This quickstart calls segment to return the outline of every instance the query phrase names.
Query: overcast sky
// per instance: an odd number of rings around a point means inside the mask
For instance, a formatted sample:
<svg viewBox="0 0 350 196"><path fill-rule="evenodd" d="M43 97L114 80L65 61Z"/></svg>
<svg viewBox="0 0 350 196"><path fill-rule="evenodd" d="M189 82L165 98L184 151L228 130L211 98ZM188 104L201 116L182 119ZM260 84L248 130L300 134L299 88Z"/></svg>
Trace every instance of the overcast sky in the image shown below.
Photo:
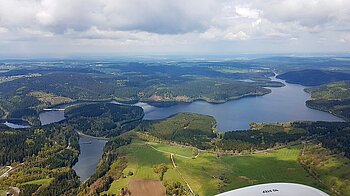
<svg viewBox="0 0 350 196"><path fill-rule="evenodd" d="M350 0L0 0L0 56L6 56L17 55L21 56L42 55L62 55L105 54L112 55L135 54L226 54L249 53L291 53L350 52Z"/></svg>

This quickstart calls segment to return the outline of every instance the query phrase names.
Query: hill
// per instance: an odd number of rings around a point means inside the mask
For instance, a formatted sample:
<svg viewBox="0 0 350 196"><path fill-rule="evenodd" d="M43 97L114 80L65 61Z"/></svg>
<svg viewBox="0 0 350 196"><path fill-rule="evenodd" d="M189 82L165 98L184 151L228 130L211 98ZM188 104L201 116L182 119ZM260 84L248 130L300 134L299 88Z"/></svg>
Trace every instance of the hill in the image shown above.
<svg viewBox="0 0 350 196"><path fill-rule="evenodd" d="M306 102L306 105L311 108L329 112L347 120L350 120L350 81L340 81L342 82L337 82L324 85L317 87L306 89L307 92L311 93L311 99Z"/></svg>
<svg viewBox="0 0 350 196"><path fill-rule="evenodd" d="M277 78L285 80L289 83L298 84L306 86L316 86L332 82L335 82L345 80L350 80L350 73L336 72L332 71L318 70L313 70L309 69L311 70L290 71L283 74L278 75Z"/></svg>
<svg viewBox="0 0 350 196"><path fill-rule="evenodd" d="M143 123L140 129L144 131L149 133L154 136L162 139L180 143L183 144L190 144L199 148L204 149L209 147L208 144L216 135L213 131L215 127L216 123L215 119L213 117L205 115L189 113L179 113L164 120L156 121L147 121Z"/></svg>
<svg viewBox="0 0 350 196"><path fill-rule="evenodd" d="M142 108L137 106L129 106L103 102L104 103L99 103L81 104L76 106L70 107L65 111L65 115L67 119L66 123L73 126L76 130L89 135L101 137L102 136L106 137L115 136L132 129L136 127L141 121L143 117L144 113Z"/></svg>

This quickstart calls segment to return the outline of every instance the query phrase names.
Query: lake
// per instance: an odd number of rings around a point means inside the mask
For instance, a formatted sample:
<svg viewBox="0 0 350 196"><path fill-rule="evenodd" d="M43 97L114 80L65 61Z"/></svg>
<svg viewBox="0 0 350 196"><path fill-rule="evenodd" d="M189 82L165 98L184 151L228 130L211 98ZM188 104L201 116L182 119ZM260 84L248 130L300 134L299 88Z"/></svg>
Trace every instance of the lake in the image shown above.
<svg viewBox="0 0 350 196"><path fill-rule="evenodd" d="M187 104L179 104L164 108L160 108L152 106L146 103L137 103L136 105L143 107L145 114L144 119L150 120L161 119L165 118L180 112L187 112L211 115L217 120L217 129L220 131L240 130L249 129L249 123L254 122L264 122L268 123L275 122L283 122L300 120L319 121L344 121L341 119L331 114L306 107L305 103L310 97L310 95L304 91L305 87L300 85L286 83L282 80L273 78L273 81L278 81L284 83L284 87L269 88L273 91L265 96L248 97L235 100L220 104L213 104L202 101L197 101Z"/></svg>
<svg viewBox="0 0 350 196"><path fill-rule="evenodd" d="M250 122L282 122L299 120L322 121L343 121L343 120L328 113L312 109L306 107L305 101L309 99L310 95L304 91L304 86L286 83L283 81L275 78L272 80L282 82L286 85L283 87L272 88L272 93L262 96L254 97L248 97L231 101L221 104L213 104L202 101L196 101L191 103L179 104L168 107L155 107L145 103L141 102L134 104L143 108L145 112L144 119L150 120L161 119L165 118L180 112L189 112L210 115L214 117L217 121L217 129L220 131L239 130L248 129ZM79 140L81 152L79 156L78 161L73 167L79 177L84 181L88 178L95 172L98 162L102 155L104 146L106 141L84 136L80 136ZM40 113L40 120L43 125L60 121L64 119L64 111L45 111Z"/></svg>
<svg viewBox="0 0 350 196"><path fill-rule="evenodd" d="M97 167L98 163L101 158L103 153L103 149L107 141L103 140L99 140L94 138L91 138L86 136L80 135L79 143L81 152L78 158L78 161L73 167L77 174L80 178L81 181L84 181L90 177L95 171Z"/></svg>
<svg viewBox="0 0 350 196"><path fill-rule="evenodd" d="M79 177L81 181L85 181L87 179L92 175L93 175L97 167L98 163L102 156L103 151L106 141L88 137L86 136L80 135L79 138L80 149L80 153L78 159L78 161L73 167ZM64 111L60 110L54 110L50 111L44 111L39 114L39 117L42 124L43 125L49 124L61 121L65 119L64 115ZM63 106L59 108L64 108Z"/></svg>

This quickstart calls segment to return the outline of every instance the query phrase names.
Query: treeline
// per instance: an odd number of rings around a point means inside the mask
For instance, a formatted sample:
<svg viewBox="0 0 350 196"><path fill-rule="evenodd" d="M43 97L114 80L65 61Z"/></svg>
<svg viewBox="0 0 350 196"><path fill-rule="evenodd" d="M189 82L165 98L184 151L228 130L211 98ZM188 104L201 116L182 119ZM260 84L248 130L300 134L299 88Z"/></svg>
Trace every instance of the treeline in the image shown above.
<svg viewBox="0 0 350 196"><path fill-rule="evenodd" d="M175 142L186 145L191 145L196 147L200 149L207 149L212 147L211 139L217 136L213 131L216 122L214 118L210 116L197 114L187 113L179 113L164 120L154 121L147 121L143 122L143 124L138 127L140 131L148 132L152 135L162 139Z"/></svg>
<svg viewBox="0 0 350 196"><path fill-rule="evenodd" d="M281 130L278 132L262 132L258 130L246 130L242 131L233 131L225 133L223 139L219 142L219 146L224 150L232 150L240 152L244 150L256 149L261 150L274 147L277 145L285 144L305 137L305 134L297 132L295 133L288 133Z"/></svg>
<svg viewBox="0 0 350 196"><path fill-rule="evenodd" d="M327 148L336 153L345 155L346 157L350 158L350 122L304 122L304 123L300 122L298 123L294 123L294 126L300 128L307 130L308 134L317 138L317 140L321 143L323 147Z"/></svg>
<svg viewBox="0 0 350 196"><path fill-rule="evenodd" d="M73 126L76 130L89 135L96 136L110 137L119 135L136 127L141 121L143 117L144 113L142 108L137 106L132 106L122 105L110 103L92 103L88 104L82 104L69 108L65 111L65 115L67 119L65 123Z"/></svg>
<svg viewBox="0 0 350 196"><path fill-rule="evenodd" d="M224 150L231 150L240 152L244 150L249 150L254 149L261 150L287 144L291 142L314 139L321 143L325 147L336 153L345 155L346 157L350 158L350 143L348 142L350 139L350 123L346 122L295 122L290 124L290 127L284 128L280 125L266 124L267 128L262 127L256 130L236 131L226 132L221 140L217 143L218 147ZM293 128L295 131L285 131Z"/></svg>
<svg viewBox="0 0 350 196"><path fill-rule="evenodd" d="M332 82L335 82L345 80L350 80L350 73L346 73L340 72L321 70L317 70L309 69L310 70L291 71L277 76L277 78L279 78L285 80L289 83L300 84L306 86L315 86L325 84Z"/></svg>

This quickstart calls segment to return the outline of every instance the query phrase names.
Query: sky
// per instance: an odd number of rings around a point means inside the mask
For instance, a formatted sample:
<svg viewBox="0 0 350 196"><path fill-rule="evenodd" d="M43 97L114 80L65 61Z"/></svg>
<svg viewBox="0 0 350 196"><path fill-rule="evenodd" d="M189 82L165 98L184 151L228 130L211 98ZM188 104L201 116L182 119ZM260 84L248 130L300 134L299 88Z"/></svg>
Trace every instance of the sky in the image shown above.
<svg viewBox="0 0 350 196"><path fill-rule="evenodd" d="M25 57L38 56L110 55L137 54L236 54L291 53L350 53L350 0L345 0L0 0L0 57L13 56L21 56Z"/></svg>

